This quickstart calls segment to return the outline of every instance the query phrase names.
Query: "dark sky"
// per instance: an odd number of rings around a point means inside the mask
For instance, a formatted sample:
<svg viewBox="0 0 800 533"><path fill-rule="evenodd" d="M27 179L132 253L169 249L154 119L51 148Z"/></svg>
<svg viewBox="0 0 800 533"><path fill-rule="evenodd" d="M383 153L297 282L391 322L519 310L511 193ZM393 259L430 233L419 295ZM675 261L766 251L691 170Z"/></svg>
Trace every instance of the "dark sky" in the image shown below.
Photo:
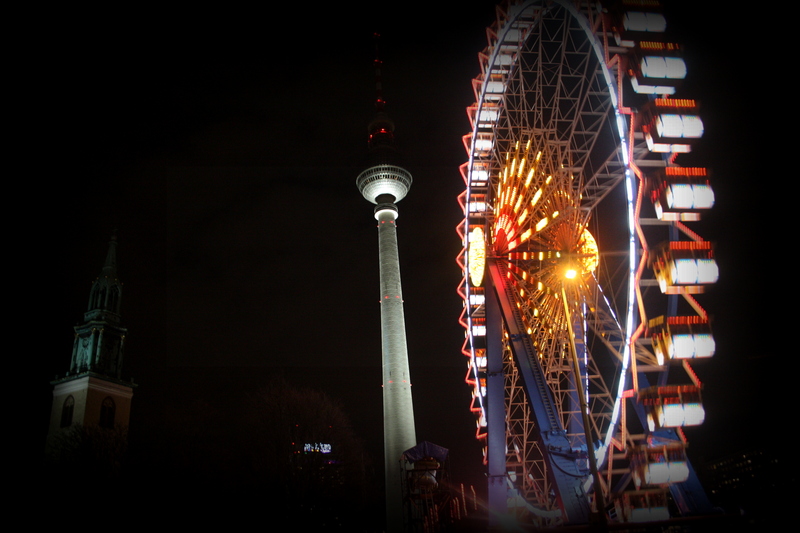
<svg viewBox="0 0 800 533"><path fill-rule="evenodd" d="M454 465L471 475L481 471L461 348L458 254L459 195L464 186L457 167L467 159L460 138L470 130L465 108L474 101L470 80L480 72L476 54L485 46L485 27L493 20L494 6L488 2L468 10L455 1L432 10L419 1L390 7L378 4L354 17L329 4L299 12L283 7L267 12L113 13L101 28L71 12L80 21L60 38L43 65L55 89L39 104L48 110L45 144L55 183L47 216L50 226L41 247L50 261L48 286L55 296L45 329L49 354L38 374L43 426L49 409L49 379L67 370L73 325L81 319L92 279L99 273L111 231L119 231L119 274L124 283L123 324L128 327L126 374L140 384L134 398L131 432L147 432L163 405L201 394L220 401L227 387L237 388L281 372L340 398L364 441L380 451L380 353L376 233L371 205L360 196L354 183L366 144L366 128L374 112L373 31L381 32L384 95L415 184L399 206L399 243L418 437L452 449ZM745 310L755 266L743 261L743 246L754 241L756 230L747 225L741 188L752 171L745 147L753 119L730 111L743 109L727 42L728 15L683 11L673 22L689 46L687 92L701 101L707 140L696 152L714 168L717 208L702 224L701 235L716 243L722 278L707 300L717 334L717 357L696 369L706 384L708 430L691 430L708 452L739 447L742 419L754 421L753 399L767 393L765 383L752 375L778 343L752 327L753 315Z"/></svg>

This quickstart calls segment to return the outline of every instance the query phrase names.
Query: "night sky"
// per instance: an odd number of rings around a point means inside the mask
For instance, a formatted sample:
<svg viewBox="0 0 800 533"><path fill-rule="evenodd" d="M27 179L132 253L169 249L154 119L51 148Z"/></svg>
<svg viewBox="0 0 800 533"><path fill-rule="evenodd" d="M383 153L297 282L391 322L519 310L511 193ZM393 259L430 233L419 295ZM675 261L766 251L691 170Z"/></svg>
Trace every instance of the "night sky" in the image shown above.
<svg viewBox="0 0 800 533"><path fill-rule="evenodd" d="M461 137L470 130L465 108L474 101L470 80L479 73L478 52L486 45L484 28L494 20L494 5L486 2L468 11L454 1L432 10L422 2L406 2L390 7L380 4L351 17L340 7L270 8L269 12L107 13L107 22L97 28L78 12L67 15L75 24L62 31L43 66L56 89L45 102L48 128L43 148L56 182L48 191L47 236L35 236L49 265L47 320L41 326L48 350L34 383L43 440L51 401L49 381L69 368L73 326L82 319L92 279L100 272L111 233L117 231L119 276L124 283L122 318L127 329L125 375L139 383L133 402L130 437L150 442L162 427L164 410L177 410L199 398L223 405L232 393L275 375L321 389L340 402L380 468L382 448L377 243L372 207L354 187L374 110L373 32L381 32L384 98L415 183L399 207L398 234L418 440L427 440L450 449L453 471L467 483L480 482L481 468L461 347L457 225L462 219L456 197L464 187L458 168L466 159ZM744 260L757 235L746 219L754 214L741 190L754 168L746 147L754 119L742 102L727 43L729 15L682 11L672 2L676 15L669 19L688 47L689 78L684 96L700 99L706 139L693 155L713 168L717 207L696 229L715 244L722 279L702 301L711 313L718 344L716 357L695 367L705 386L707 421L703 428L687 430L691 452L699 458L757 442L755 400L768 393L766 381L754 377L778 349L777 339L752 321L766 319L745 307L752 298L756 261Z"/></svg>

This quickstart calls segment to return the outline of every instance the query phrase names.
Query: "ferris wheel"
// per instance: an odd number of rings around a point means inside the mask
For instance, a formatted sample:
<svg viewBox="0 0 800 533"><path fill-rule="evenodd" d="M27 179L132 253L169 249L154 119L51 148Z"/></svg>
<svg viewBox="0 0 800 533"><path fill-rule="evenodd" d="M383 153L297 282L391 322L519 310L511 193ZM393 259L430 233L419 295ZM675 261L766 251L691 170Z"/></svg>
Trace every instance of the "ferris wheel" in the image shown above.
<svg viewBox="0 0 800 533"><path fill-rule="evenodd" d="M702 137L703 126L694 100L677 97L686 69L679 45L665 37L666 21L656 2L531 1L508 1L497 8L497 21L487 29L488 46L478 54L482 73L473 81L476 102L467 109L473 130L463 137L469 160L460 168L467 187L459 198L465 217L458 231L464 246L458 260L465 276L458 290L465 301L461 321L466 331L467 380L489 477L489 506L492 513L548 526L587 523L593 514L605 520L640 521L667 519L671 513L702 513L709 506L685 454L686 440L680 427L702 423L701 384L689 361L713 355L714 345L707 314L695 297L718 278L712 246L686 225L714 204L706 168L680 167L676 159Z"/></svg>

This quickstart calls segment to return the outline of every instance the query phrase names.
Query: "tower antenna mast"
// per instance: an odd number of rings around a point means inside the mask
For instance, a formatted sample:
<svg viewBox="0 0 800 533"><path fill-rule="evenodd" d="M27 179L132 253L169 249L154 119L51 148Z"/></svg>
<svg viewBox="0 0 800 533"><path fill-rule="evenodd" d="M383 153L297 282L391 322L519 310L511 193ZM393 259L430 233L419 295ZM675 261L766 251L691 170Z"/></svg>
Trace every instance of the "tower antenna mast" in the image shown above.
<svg viewBox="0 0 800 533"><path fill-rule="evenodd" d="M382 96L382 91L381 68L382 63L379 52L379 44L380 34L376 32L373 35L375 43L375 58L373 62L375 70L376 94L376 99L375 104L377 112L381 112L384 110L385 102Z"/></svg>

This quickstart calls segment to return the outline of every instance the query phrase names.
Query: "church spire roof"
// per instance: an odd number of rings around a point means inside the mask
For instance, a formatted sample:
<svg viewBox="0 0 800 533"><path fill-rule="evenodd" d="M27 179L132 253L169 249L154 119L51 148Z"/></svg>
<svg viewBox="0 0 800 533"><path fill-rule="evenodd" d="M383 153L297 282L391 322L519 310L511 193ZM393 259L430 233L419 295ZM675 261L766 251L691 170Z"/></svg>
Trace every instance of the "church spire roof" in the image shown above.
<svg viewBox="0 0 800 533"><path fill-rule="evenodd" d="M120 313L122 285L117 275L116 249L117 243L116 236L112 236L100 275L92 283L87 310L84 314L84 323L76 326L72 358L70 366L70 374L75 375L87 372L119 380L121 376L125 336L127 332L126 328L120 326Z"/></svg>
<svg viewBox="0 0 800 533"><path fill-rule="evenodd" d="M110 240L104 265L100 274L93 283L91 288L87 310L84 316L84 320L105 320L112 323L119 323L122 288L122 284L118 278L117 271L116 251L117 241L115 234Z"/></svg>

